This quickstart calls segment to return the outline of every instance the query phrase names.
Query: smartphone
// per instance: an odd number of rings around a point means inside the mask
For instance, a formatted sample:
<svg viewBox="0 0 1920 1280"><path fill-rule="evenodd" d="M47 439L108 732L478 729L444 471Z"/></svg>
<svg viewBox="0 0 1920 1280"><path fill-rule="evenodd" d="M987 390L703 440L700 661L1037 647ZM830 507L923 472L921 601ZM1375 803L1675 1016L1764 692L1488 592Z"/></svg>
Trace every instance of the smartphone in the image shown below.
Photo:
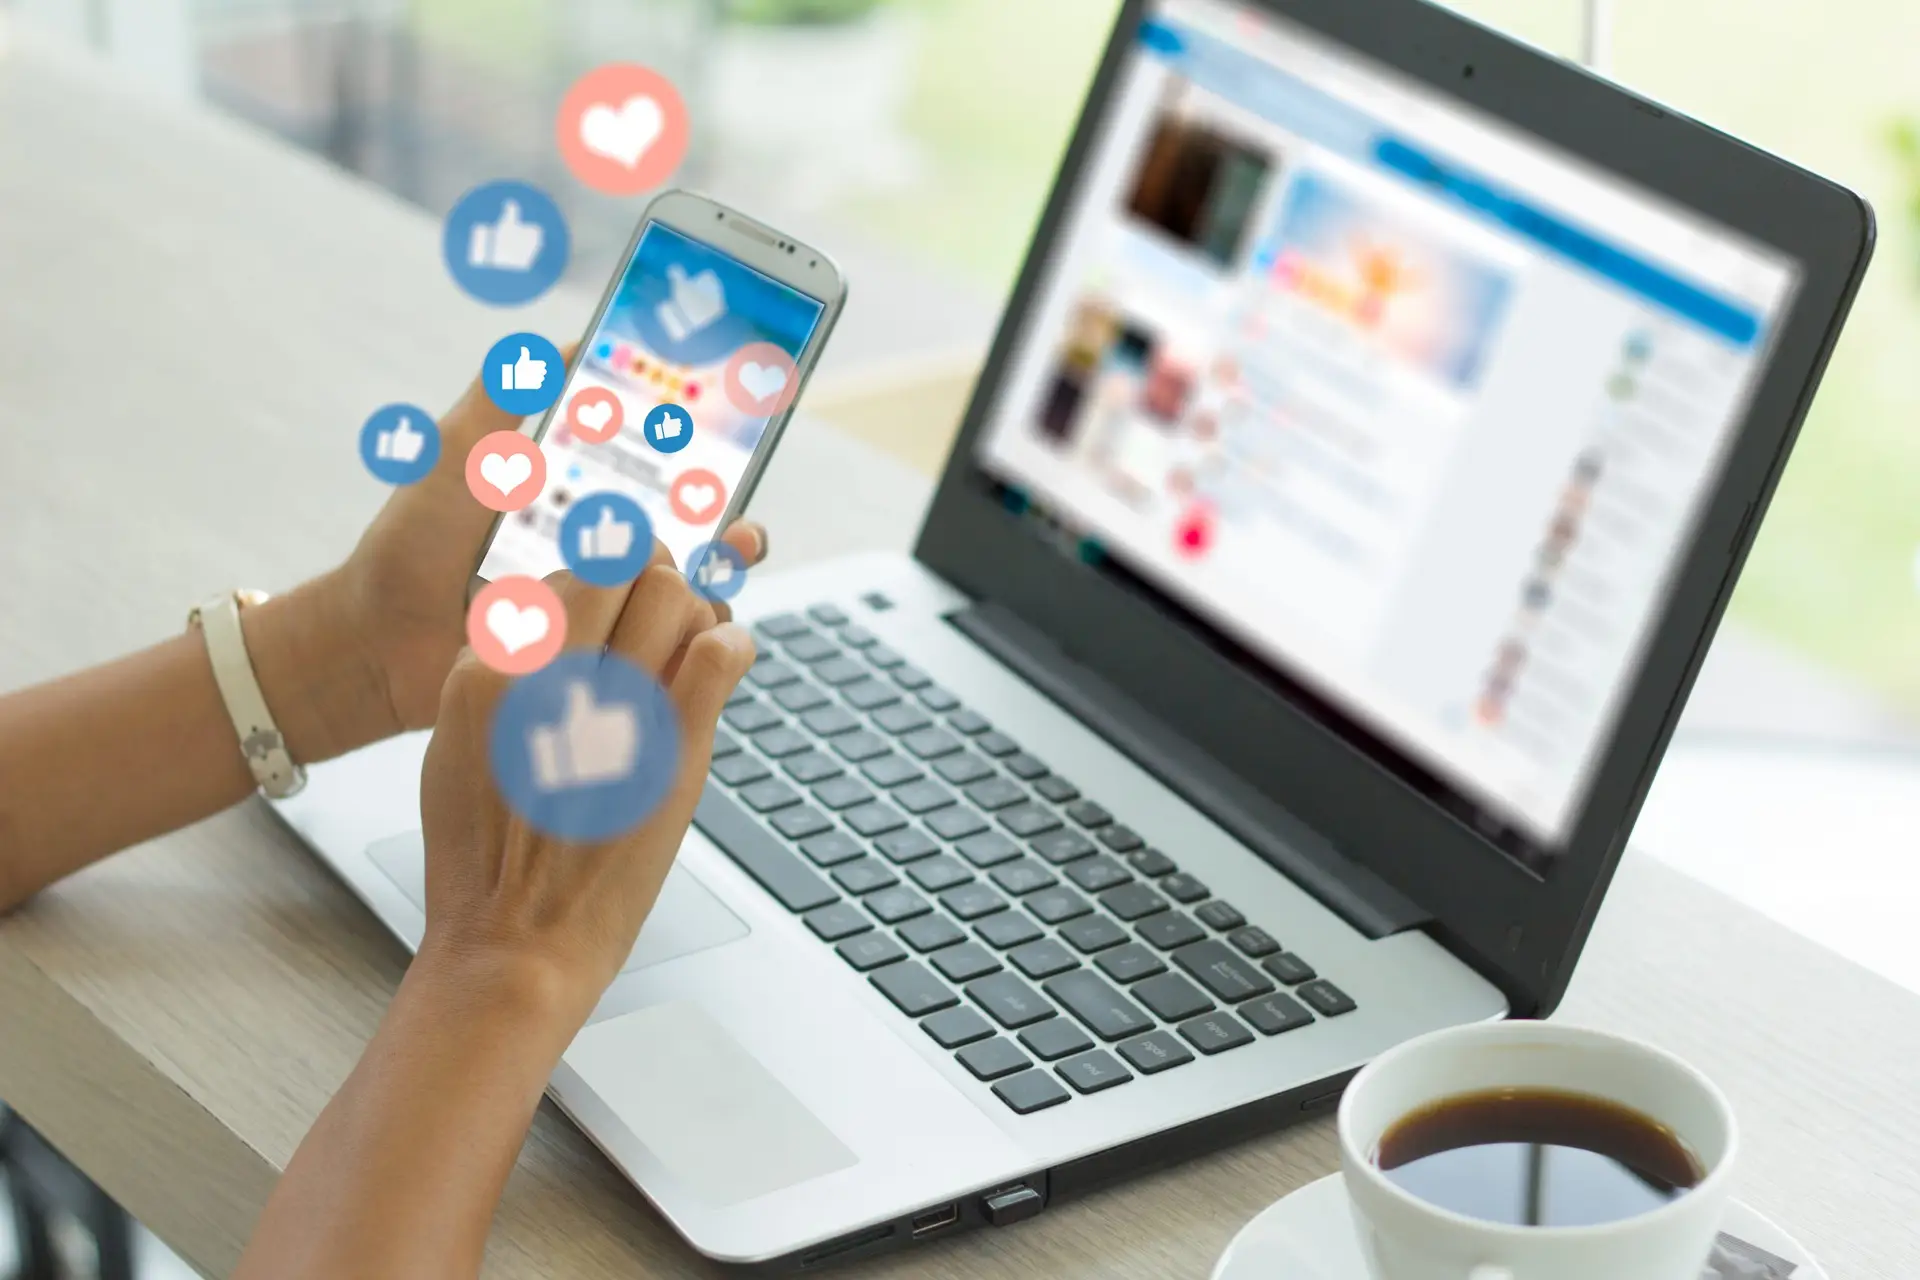
<svg viewBox="0 0 1920 1280"><path fill-rule="evenodd" d="M672 189L650 201L617 272L594 314L559 399L547 410L534 435L548 464L545 490L528 508L498 517L476 568L474 587L511 574L542 576L564 567L557 533L572 502L610 489L637 501L679 566L686 570L692 553L719 536L746 506L844 304L846 289L840 270L828 255L705 197Z"/></svg>

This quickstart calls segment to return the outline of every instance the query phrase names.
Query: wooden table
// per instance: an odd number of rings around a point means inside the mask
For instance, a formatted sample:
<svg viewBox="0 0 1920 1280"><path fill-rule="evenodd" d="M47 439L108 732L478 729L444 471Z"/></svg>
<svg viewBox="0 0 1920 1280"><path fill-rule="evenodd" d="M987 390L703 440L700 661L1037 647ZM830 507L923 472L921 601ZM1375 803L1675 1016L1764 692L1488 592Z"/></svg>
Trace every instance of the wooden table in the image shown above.
<svg viewBox="0 0 1920 1280"><path fill-rule="evenodd" d="M88 67L18 43L0 56L0 465L9 481L0 512L0 688L11 688L106 658L179 628L187 604L231 584L284 587L338 559L382 497L354 455L357 426L372 406L397 398L444 405L507 327L576 333L588 300L564 293L522 313L495 314L460 297L438 264L437 228L421 214L241 127L126 96ZM407 961L404 951L255 801L78 875L0 922L0 1093L190 1262L211 1276L229 1271L278 1171L370 1037ZM1920 1268L1920 1001L1674 871L1632 855L1613 889L1562 1016L1644 1036L1696 1060L1731 1092L1749 1135L1739 1193L1798 1232L1839 1278L1909 1280ZM1330 1125L1324 1121L1243 1145L1049 1212L1031 1223L849 1270L851 1276L1154 1278L1203 1275L1232 1232L1267 1201L1335 1168ZM713 1274L551 1106L542 1107L494 1226L487 1275L581 1280ZM773 527L776 566L864 546L904 546L929 493L924 479L811 421L793 430L755 508Z"/></svg>

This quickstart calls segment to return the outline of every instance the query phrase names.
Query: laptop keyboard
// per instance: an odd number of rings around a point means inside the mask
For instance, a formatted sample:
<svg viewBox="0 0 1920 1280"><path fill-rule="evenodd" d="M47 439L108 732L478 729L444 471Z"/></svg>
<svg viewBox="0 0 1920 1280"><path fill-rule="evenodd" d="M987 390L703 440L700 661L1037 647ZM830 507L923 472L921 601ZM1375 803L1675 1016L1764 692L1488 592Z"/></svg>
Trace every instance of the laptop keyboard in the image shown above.
<svg viewBox="0 0 1920 1280"><path fill-rule="evenodd" d="M1356 1004L1300 956L1145 841L1118 817L828 603L756 624L762 654L725 711L696 825L735 862L1012 1110L1023 1115L1352 1011Z"/></svg>

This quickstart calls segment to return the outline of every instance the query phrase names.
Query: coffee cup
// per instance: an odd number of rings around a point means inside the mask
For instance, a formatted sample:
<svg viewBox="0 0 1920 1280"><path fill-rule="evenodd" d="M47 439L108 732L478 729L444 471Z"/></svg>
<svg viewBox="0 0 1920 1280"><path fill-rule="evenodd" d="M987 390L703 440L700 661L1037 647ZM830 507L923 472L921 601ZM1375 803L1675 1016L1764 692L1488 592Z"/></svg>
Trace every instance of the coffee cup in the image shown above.
<svg viewBox="0 0 1920 1280"><path fill-rule="evenodd" d="M1699 1280L1726 1209L1738 1142L1735 1118L1726 1097L1701 1073L1670 1053L1621 1036L1538 1022L1508 1021L1448 1029L1404 1043L1377 1058L1351 1081L1338 1112L1342 1174L1372 1280Z"/></svg>

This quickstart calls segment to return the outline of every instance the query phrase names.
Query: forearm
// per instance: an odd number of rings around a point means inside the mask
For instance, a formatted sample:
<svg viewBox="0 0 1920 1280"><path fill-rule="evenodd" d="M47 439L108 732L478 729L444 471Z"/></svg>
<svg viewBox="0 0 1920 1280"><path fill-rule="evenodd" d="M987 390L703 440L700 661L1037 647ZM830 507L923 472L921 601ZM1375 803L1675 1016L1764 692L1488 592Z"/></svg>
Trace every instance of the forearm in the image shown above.
<svg viewBox="0 0 1920 1280"><path fill-rule="evenodd" d="M254 786L212 673L203 638L196 629L115 662L0 698L0 911L102 856L204 818L242 799ZM325 579L241 613L248 648L267 703L296 762L316 762L391 731L392 718L378 680L351 644L351 628L336 622Z"/></svg>
<svg viewBox="0 0 1920 1280"><path fill-rule="evenodd" d="M478 1274L492 1215L553 1067L586 1014L571 994L580 986L512 959L436 954L430 942L415 961L361 1061L309 1132L276 1187L234 1276L236 1280L334 1280L345 1275L371 1280L468 1280Z"/></svg>

